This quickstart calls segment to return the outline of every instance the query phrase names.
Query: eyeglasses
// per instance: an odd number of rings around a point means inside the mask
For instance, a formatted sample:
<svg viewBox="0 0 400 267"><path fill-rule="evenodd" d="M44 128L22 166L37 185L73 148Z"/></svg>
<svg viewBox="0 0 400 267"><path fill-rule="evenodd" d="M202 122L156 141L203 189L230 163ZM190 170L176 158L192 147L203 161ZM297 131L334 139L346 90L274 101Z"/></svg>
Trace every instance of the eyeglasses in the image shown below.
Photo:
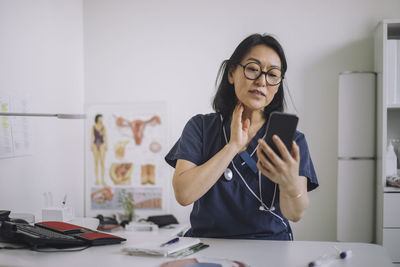
<svg viewBox="0 0 400 267"><path fill-rule="evenodd" d="M240 66L243 67L244 75L247 79L252 80L256 80L263 74L267 75L266 76L266 81L268 85L273 86L280 84L283 78L282 73L280 69L276 67L270 69L266 72L263 72L261 67L258 63L252 62L246 63L248 64L243 65L239 63Z"/></svg>

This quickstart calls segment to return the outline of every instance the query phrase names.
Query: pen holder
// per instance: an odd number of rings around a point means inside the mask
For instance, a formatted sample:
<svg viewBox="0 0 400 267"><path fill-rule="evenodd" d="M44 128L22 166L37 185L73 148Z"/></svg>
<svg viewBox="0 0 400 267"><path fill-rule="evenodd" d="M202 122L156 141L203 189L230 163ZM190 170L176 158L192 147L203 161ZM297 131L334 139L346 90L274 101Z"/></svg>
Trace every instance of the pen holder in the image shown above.
<svg viewBox="0 0 400 267"><path fill-rule="evenodd" d="M52 208L46 208L42 209L42 221L63 221L65 222L70 221L75 218L74 217L74 211L72 207L62 207L56 208L58 207L54 207Z"/></svg>

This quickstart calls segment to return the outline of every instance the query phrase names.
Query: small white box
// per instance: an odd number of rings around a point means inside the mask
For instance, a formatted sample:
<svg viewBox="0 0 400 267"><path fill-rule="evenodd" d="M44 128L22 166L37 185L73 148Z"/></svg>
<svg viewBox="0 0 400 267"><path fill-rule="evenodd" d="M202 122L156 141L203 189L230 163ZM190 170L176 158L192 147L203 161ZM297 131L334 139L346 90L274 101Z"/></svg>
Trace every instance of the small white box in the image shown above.
<svg viewBox="0 0 400 267"><path fill-rule="evenodd" d="M63 221L65 222L70 221L75 218L74 217L74 211L72 207L62 207L58 208L54 207L55 208L48 208L42 209L42 221Z"/></svg>
<svg viewBox="0 0 400 267"><path fill-rule="evenodd" d="M128 231L149 231L151 232L158 231L158 225L155 224L150 222L130 222L130 223L126 225L125 229Z"/></svg>

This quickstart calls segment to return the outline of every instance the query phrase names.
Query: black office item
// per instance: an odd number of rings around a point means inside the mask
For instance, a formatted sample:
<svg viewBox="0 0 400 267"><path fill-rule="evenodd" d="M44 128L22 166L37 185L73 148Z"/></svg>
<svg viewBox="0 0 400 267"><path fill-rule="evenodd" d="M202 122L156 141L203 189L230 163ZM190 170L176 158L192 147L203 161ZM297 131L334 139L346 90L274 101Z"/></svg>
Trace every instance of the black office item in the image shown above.
<svg viewBox="0 0 400 267"><path fill-rule="evenodd" d="M4 210L0 210L0 222L5 221L9 221L10 219L9 217L10 211Z"/></svg>
<svg viewBox="0 0 400 267"><path fill-rule="evenodd" d="M26 220L19 218L11 218L10 221L11 222L25 224L29 224Z"/></svg>
<svg viewBox="0 0 400 267"><path fill-rule="evenodd" d="M86 228L68 223L55 221L41 222L34 225L19 223L4 221L0 228L0 236L6 240L13 242L19 242L27 244L31 249L46 248L60 248L58 249L85 246L91 246L113 244L120 243L126 239L117 236L99 232Z"/></svg>
<svg viewBox="0 0 400 267"><path fill-rule="evenodd" d="M100 214L95 217L98 219L99 219L99 224L102 225L106 224L109 225L107 224L119 225L118 221L116 220L115 216L111 217L107 216L104 216Z"/></svg>
<svg viewBox="0 0 400 267"><path fill-rule="evenodd" d="M97 230L109 232L115 231L121 228L121 226L125 227L123 226L121 221L121 224L116 220L115 216L111 217L104 217L104 216L100 214L95 217L99 219L99 225L97 228Z"/></svg>
<svg viewBox="0 0 400 267"><path fill-rule="evenodd" d="M152 222L159 226L160 227L166 226L172 224L178 224L178 222L176 218L172 215L170 214L166 214L168 215L164 215L150 216L147 218L147 221Z"/></svg>

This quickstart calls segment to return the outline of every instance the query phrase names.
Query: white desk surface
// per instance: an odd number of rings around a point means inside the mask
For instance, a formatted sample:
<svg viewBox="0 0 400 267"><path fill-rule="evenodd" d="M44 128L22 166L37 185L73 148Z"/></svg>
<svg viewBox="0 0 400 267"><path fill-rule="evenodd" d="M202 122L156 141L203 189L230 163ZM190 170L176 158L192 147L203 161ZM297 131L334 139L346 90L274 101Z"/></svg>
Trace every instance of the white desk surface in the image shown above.
<svg viewBox="0 0 400 267"><path fill-rule="evenodd" d="M335 245L341 250L352 250L352 257L345 260L338 260L329 264L329 267L338 266L349 266L378 267L392 266L389 255L383 247L375 244L356 243L334 242L300 241L275 241L253 240L241 240L219 239L201 238L202 242L210 245L210 247L187 257L192 258L200 257L205 258L223 258L241 261L251 266L275 266L306 267L312 261L325 254L336 254ZM121 244L92 247L82 251L74 252L37 252L26 249L20 250L0 250L0 267L7 266L52 266L61 267L66 266L70 267L87 266L108 266L112 267L123 266L158 266L162 263L173 260L172 258L145 256L130 256L122 253L121 248L150 239L166 239L177 233L170 230L161 230L153 233L137 232L115 232L114 234L125 237L127 241Z"/></svg>

